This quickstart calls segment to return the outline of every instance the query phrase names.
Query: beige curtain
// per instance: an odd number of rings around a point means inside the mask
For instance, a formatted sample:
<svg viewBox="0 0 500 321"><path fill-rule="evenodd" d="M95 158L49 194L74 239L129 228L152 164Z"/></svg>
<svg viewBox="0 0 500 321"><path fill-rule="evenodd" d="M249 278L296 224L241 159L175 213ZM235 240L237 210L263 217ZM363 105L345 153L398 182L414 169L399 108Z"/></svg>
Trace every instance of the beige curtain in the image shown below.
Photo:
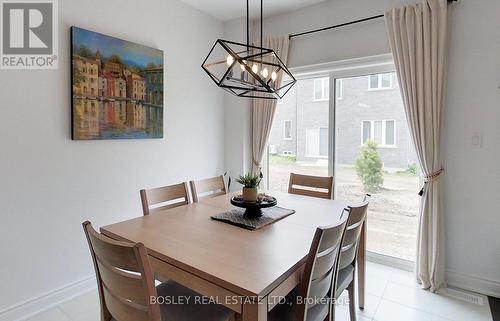
<svg viewBox="0 0 500 321"><path fill-rule="evenodd" d="M276 100L262 99L252 99L252 169L256 174L261 172L263 157L264 157L275 113L277 102ZM263 47L273 49L283 62L286 64L288 55L289 43L289 36L282 36L278 37L269 37L263 39ZM277 83L280 87L284 72L279 72L277 79Z"/></svg>
<svg viewBox="0 0 500 321"><path fill-rule="evenodd" d="M388 11L385 15L386 24L405 108L406 116L411 135L425 179L425 184L421 196L417 251L417 279L423 288L429 289L434 292L444 285L444 223L442 182L441 137L442 120L446 89L446 67L449 26L448 21L448 6L446 0L424 0L419 4L406 6Z"/></svg>

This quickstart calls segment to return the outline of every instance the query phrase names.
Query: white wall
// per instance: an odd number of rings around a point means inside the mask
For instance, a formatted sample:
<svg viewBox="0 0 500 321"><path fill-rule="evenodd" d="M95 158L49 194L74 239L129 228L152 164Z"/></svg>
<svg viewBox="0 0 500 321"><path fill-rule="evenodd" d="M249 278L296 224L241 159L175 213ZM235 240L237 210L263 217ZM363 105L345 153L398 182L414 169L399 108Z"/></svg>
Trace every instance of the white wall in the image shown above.
<svg viewBox="0 0 500 321"><path fill-rule="evenodd" d="M65 0L59 2L59 69L52 71L0 71L0 285L0 311L92 275L93 269L81 225L84 220L91 220L96 227L142 215L138 189L220 174L224 169L224 93L213 84L200 67L213 42L223 34L223 24L175 0L150 0L146 1L125 0ZM95 141L70 141L70 93L69 28L71 24L165 50L166 65L164 139L152 140Z"/></svg>
<svg viewBox="0 0 500 321"><path fill-rule="evenodd" d="M470 1L462 0L453 4L453 29L450 42L449 84L448 101L444 122L444 144L445 188L446 242L447 274L450 284L500 296L500 224L498 187L500 183L500 167L498 163L500 156L500 128L498 124L500 117L500 62L498 54L500 50L500 21L498 17L500 2L496 0ZM293 67L381 54L390 52L384 22L380 19L335 30L292 39L288 66ZM359 0L339 1L333 0L299 10L295 12L265 19L265 35L278 35L294 33L350 21L382 13L390 8L417 2L410 0ZM471 136L476 132L482 132L484 141L482 149L471 146ZM226 156L233 147L226 142ZM237 20L226 24L226 30ZM231 167L231 160L226 158L227 165Z"/></svg>
<svg viewBox="0 0 500 321"><path fill-rule="evenodd" d="M500 86L500 20L497 16L500 12L500 1L494 0L470 1L464 0L455 5L453 28L450 46L448 88L448 101L445 113L444 126L444 165L446 169L445 192L448 274L449 282L463 287L476 288L500 297L500 198L498 194L500 183ZM483 133L483 145L480 149L471 145L472 137L476 132Z"/></svg>

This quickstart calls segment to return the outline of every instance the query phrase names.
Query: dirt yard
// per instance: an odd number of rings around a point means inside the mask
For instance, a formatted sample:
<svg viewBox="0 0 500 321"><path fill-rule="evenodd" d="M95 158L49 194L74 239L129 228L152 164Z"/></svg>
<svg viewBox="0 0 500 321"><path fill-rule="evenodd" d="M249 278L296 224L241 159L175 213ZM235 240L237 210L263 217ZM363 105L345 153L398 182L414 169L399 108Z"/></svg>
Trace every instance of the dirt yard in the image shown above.
<svg viewBox="0 0 500 321"><path fill-rule="evenodd" d="M415 260L416 250L416 239L418 224L418 206L419 198L418 193L420 186L419 177L408 173L385 173L383 189L376 193L372 193L368 216L368 250L410 260ZM290 172L313 175L321 175L326 176L328 172L327 164L301 164L290 159L277 156L271 156L269 164L269 184L270 190L276 190L287 191ZM338 166L336 175L335 198L354 202L362 200L366 192L353 167L345 166Z"/></svg>

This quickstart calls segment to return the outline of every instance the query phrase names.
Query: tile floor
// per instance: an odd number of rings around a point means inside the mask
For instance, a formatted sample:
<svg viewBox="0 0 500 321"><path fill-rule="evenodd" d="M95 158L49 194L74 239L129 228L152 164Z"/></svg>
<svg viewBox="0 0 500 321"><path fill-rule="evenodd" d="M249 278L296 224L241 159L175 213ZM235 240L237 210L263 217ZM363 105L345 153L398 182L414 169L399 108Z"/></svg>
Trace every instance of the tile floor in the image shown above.
<svg viewBox="0 0 500 321"><path fill-rule="evenodd" d="M366 306L363 311L358 310L357 320L362 321L374 320L379 321L492 321L487 297L483 296L484 306L476 305L446 296L446 290L441 294L434 294L421 290L416 284L412 273L369 262L367 268L367 289ZM29 321L99 321L99 306L97 292L92 291L44 312L29 319ZM336 321L349 321L348 306L341 305L337 308Z"/></svg>

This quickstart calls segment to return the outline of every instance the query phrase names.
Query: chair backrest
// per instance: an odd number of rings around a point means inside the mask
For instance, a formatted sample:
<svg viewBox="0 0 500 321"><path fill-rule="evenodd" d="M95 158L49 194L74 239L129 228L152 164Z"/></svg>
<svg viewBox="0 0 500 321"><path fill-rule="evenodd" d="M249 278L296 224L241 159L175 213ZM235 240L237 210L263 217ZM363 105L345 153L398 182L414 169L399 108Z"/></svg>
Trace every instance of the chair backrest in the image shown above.
<svg viewBox="0 0 500 321"><path fill-rule="evenodd" d="M288 193L309 196L328 199L332 199L333 183L333 177L328 177L312 176L290 173Z"/></svg>
<svg viewBox="0 0 500 321"><path fill-rule="evenodd" d="M346 267L351 264L354 265L356 260L361 232L366 219L368 207L371 195L367 194L361 204L355 206L353 205L348 207L350 211L349 219L348 219L346 231L342 247L340 258L339 269L342 269Z"/></svg>
<svg viewBox="0 0 500 321"><path fill-rule="evenodd" d="M161 321L160 309L158 304L151 304L150 297L157 297L154 280L149 263L145 246L139 243L135 244L115 241L95 231L90 222L86 221L82 224L90 249L96 274L101 306L101 321L108 321L112 318L118 321Z"/></svg>
<svg viewBox="0 0 500 321"><path fill-rule="evenodd" d="M189 192L187 181L182 183L163 187L149 189L147 190L144 189L140 191L143 213L145 215L151 214L158 211L185 205L190 203Z"/></svg>
<svg viewBox="0 0 500 321"><path fill-rule="evenodd" d="M330 303L323 303L320 311L317 320L323 320L332 313L331 300L327 299L332 297L331 289L332 284L336 284L340 251L342 242L347 224L347 219L348 209L344 209L341 222L337 225L326 227L318 227L311 245L307 260L299 288L299 298L307 298L307 300L298 301L297 312L298 314L296 320L306 320L309 311L323 300L325 300Z"/></svg>
<svg viewBox="0 0 500 321"><path fill-rule="evenodd" d="M190 181L191 190L194 203L200 200L204 198L217 196L227 194L223 175L212 178L195 181Z"/></svg>

